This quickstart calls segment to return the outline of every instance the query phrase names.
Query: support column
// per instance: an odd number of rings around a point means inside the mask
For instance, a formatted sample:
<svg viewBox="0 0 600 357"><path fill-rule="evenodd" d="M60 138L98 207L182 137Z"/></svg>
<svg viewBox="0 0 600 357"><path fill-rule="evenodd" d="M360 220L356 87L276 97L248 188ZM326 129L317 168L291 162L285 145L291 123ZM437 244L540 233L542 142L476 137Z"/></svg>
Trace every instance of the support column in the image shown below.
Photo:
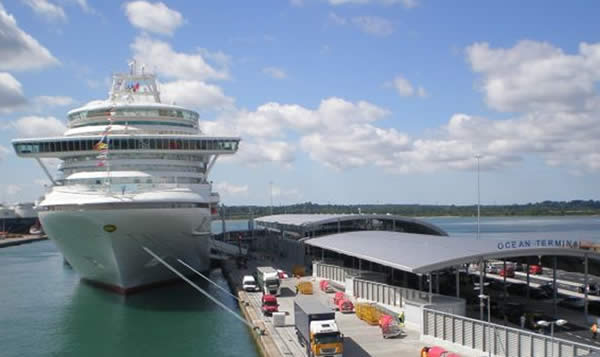
<svg viewBox="0 0 600 357"><path fill-rule="evenodd" d="M480 260L480 278L479 291L479 295L483 295L484 293L484 278L485 262L482 260ZM483 321L484 316L484 308L483 301L480 297L480 320Z"/></svg>
<svg viewBox="0 0 600 357"><path fill-rule="evenodd" d="M586 323L588 322L588 291L587 287L589 282L588 281L588 254L584 254L584 315Z"/></svg>
<svg viewBox="0 0 600 357"><path fill-rule="evenodd" d="M456 269L456 297L459 298L460 296L460 266L457 266Z"/></svg>
<svg viewBox="0 0 600 357"><path fill-rule="evenodd" d="M527 261L526 276L526 287L527 285L526 292L526 296L528 300L530 297L530 268L529 257L527 257Z"/></svg>
<svg viewBox="0 0 600 357"><path fill-rule="evenodd" d="M503 294L504 292L503 300L505 303L507 292L506 284L507 276L506 272L507 267L506 263L506 259L503 259L503 267L504 271L503 282Z"/></svg>
<svg viewBox="0 0 600 357"><path fill-rule="evenodd" d="M432 274L430 273L428 274L429 280L429 295L428 300L430 305L432 302L432 285L433 287Z"/></svg>
<svg viewBox="0 0 600 357"><path fill-rule="evenodd" d="M422 276L423 275L419 275L418 278L419 289L418 289L419 291L423 291Z"/></svg>
<svg viewBox="0 0 600 357"><path fill-rule="evenodd" d="M435 272L436 289L436 294L439 294L439 272Z"/></svg>
<svg viewBox="0 0 600 357"><path fill-rule="evenodd" d="M553 256L553 305L554 317L556 317L557 313L557 288L556 279L557 259L557 255Z"/></svg>

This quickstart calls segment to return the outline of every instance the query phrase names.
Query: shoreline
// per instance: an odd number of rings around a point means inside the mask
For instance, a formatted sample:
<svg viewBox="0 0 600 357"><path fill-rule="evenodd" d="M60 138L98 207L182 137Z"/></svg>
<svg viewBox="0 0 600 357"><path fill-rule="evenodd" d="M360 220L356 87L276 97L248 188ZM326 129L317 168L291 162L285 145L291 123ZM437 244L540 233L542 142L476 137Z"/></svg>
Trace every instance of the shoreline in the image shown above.
<svg viewBox="0 0 600 357"><path fill-rule="evenodd" d="M0 239L0 248L2 248L14 246L31 243L44 240L48 240L48 239L47 235L41 235L43 236L35 235L27 235L17 238L10 238Z"/></svg>

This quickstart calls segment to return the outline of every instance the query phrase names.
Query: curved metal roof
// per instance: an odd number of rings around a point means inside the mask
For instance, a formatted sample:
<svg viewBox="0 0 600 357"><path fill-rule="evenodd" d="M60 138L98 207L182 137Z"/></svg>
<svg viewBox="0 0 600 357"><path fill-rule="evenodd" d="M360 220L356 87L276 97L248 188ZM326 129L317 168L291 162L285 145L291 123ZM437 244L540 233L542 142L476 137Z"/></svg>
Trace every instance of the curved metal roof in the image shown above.
<svg viewBox="0 0 600 357"><path fill-rule="evenodd" d="M383 214L281 214L261 217L254 220L259 225L272 227L276 226L288 229L294 228L299 231L309 231L324 225L332 223L355 221L376 220L385 221L385 220L414 225L434 235L445 236L449 235L444 230L430 223L417 219L395 215Z"/></svg>
<svg viewBox="0 0 600 357"><path fill-rule="evenodd" d="M329 235L306 240L304 244L321 248L416 274L422 274L476 261L524 256L550 255L573 256L588 256L600 259L600 253L593 250L587 250L593 246L600 248L600 242L596 243L588 240L591 236L587 234L583 235L571 234L569 239L565 232L504 234L502 239L478 239L462 236L455 236L446 237L430 235L383 231L357 231ZM600 233L596 233L595 238L600 238Z"/></svg>

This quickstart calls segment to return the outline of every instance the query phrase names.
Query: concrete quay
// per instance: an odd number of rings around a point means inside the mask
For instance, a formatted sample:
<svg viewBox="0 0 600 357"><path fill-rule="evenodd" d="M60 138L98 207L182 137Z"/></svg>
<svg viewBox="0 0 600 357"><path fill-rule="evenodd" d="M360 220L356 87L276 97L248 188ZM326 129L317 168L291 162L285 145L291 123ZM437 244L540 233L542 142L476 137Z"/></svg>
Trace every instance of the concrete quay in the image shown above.
<svg viewBox="0 0 600 357"><path fill-rule="evenodd" d="M243 275L251 275L255 270L256 266L271 266L289 271L288 267L284 265L279 266L271 260L251 259L246 269L238 269L232 261L224 262L223 267L224 274L228 279L232 288L241 299L240 308L245 317L254 325L265 330L264 336L255 332L255 339L263 355L267 357L290 356L306 356L305 348L301 346L297 339L294 324L293 303L295 296L295 285L300 281L296 278L289 278L282 281L281 295L278 299L280 312L286 312L285 325L281 327L273 327L272 318L263 316L260 310L262 292L248 293L240 290ZM379 356L383 357L400 356L413 357L420 356L420 350L427 344L420 340L421 335L419 330L404 327L405 334L399 337L391 339L384 339L378 326L371 326L357 317L354 313L344 314L336 311L336 320L341 331L344 335L344 356L353 357ZM311 281L313 285L314 297L326 305L331 307L333 295L320 291L317 280L311 277L303 277L302 281ZM462 352L460 356L468 356L473 355Z"/></svg>
<svg viewBox="0 0 600 357"><path fill-rule="evenodd" d="M12 238L0 239L0 248L8 247L13 246L30 243L43 240L47 240L49 238L45 235L42 236L38 235L26 235L16 238Z"/></svg>

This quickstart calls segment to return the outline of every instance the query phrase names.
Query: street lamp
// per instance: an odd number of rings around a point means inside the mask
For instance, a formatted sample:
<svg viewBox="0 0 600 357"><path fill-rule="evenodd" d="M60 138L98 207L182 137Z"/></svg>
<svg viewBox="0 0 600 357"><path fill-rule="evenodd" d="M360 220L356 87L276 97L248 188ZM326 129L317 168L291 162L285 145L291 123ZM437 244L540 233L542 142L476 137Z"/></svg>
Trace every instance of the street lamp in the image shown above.
<svg viewBox="0 0 600 357"><path fill-rule="evenodd" d="M482 155L478 154L474 156L477 160L477 192L478 196L477 213L477 239L481 238L480 237L480 160L482 156Z"/></svg>
<svg viewBox="0 0 600 357"><path fill-rule="evenodd" d="M537 321L537 324L541 326L547 327L549 324L551 328L551 342L552 346L551 353L551 357L553 357L554 347L553 335L554 333L554 325L560 326L564 325L568 322L567 321L563 319L557 319L559 320L551 321L547 321L543 320Z"/></svg>
<svg viewBox="0 0 600 357"><path fill-rule="evenodd" d="M491 312L490 314L491 306L491 300L489 295L480 294L478 297L479 297L481 306L483 309L484 304L484 300L488 300L487 306L488 320L488 325L487 344L488 356L491 357L491 350L490 345L491 339L490 335L491 327Z"/></svg>

